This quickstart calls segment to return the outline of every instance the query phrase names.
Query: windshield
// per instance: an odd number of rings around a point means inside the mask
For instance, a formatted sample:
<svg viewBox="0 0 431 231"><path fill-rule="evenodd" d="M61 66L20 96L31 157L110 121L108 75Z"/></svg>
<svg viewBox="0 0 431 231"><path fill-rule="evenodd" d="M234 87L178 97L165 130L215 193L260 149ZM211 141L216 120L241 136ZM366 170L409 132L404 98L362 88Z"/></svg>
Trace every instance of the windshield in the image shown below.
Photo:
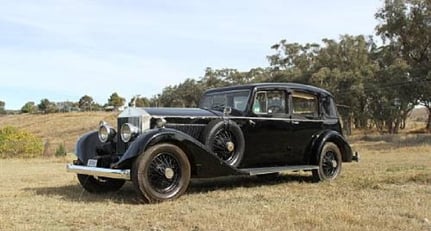
<svg viewBox="0 0 431 231"><path fill-rule="evenodd" d="M246 110L247 103L249 98L250 92L249 90L240 90L242 91L237 91L221 92L211 93L204 95L201 101L200 107L203 108L218 110L222 110L226 107L230 107L237 110L242 111Z"/></svg>

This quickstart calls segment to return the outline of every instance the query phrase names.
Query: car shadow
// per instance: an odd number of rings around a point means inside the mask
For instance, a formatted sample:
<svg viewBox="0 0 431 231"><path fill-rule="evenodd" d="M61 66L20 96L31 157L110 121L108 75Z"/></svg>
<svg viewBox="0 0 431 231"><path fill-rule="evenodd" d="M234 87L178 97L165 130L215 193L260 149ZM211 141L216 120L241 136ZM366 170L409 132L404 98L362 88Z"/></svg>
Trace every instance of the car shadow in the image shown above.
<svg viewBox="0 0 431 231"><path fill-rule="evenodd" d="M255 176L233 176L205 179L193 179L190 184L186 194L193 194L206 193L221 190L234 190L235 188L242 187L250 188L268 185L274 185L292 182L309 183L313 182L312 177L307 175L293 174L286 175ZM68 185L56 187L44 187L24 188L24 191L29 191L41 196L54 197L58 197L63 200L80 203L91 203L108 202L122 204L141 204L135 193L134 188L131 182L127 182L119 191L100 194L93 194L86 191L77 183L77 184Z"/></svg>
<svg viewBox="0 0 431 231"><path fill-rule="evenodd" d="M283 174L278 175L268 174L270 175L252 176L233 176L216 178L204 179L200 179L192 180L188 190L188 194L198 193L202 193L220 190L232 190L239 187L251 188L253 187L276 185L286 183L298 182L301 183L312 183L313 181L311 174L309 175L291 174L287 175Z"/></svg>

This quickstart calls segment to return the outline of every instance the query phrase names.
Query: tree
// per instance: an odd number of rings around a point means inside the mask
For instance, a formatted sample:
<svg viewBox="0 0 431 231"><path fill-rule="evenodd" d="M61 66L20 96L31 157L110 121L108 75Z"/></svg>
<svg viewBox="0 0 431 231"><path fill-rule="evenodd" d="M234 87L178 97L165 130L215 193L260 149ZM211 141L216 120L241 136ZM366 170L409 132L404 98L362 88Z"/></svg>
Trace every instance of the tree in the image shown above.
<svg viewBox="0 0 431 231"><path fill-rule="evenodd" d="M26 103L22 106L21 111L23 113L33 113L37 112L37 108L38 109L35 103L35 102L30 101Z"/></svg>
<svg viewBox="0 0 431 231"><path fill-rule="evenodd" d="M0 114L4 114L5 112L5 102L4 101L0 101Z"/></svg>
<svg viewBox="0 0 431 231"><path fill-rule="evenodd" d="M148 98L144 97L134 96L130 101L128 104L129 106L142 107L150 107L150 100Z"/></svg>
<svg viewBox="0 0 431 231"><path fill-rule="evenodd" d="M431 130L431 37L431 1L427 0L385 0L384 6L376 13L376 18L380 20L380 24L376 27L378 36L380 35L387 46L389 46L398 57L404 60L409 66L409 77L412 81L408 84L416 89L411 93L415 94L415 99L410 103L415 104L419 101L428 108L429 116L427 125L427 129Z"/></svg>
<svg viewBox="0 0 431 231"><path fill-rule="evenodd" d="M274 45L271 47L276 53L267 57L270 63L272 70L271 77L270 81L277 82L293 82L308 83L311 76L314 71L314 64L315 58L320 50L320 45L313 43L308 43L304 45L296 43L287 43L287 40L282 39L279 43Z"/></svg>
<svg viewBox="0 0 431 231"><path fill-rule="evenodd" d="M40 104L38 104L38 108L41 112L46 113L52 113L57 112L57 109L55 103L51 102L47 99L45 98L40 101Z"/></svg>
<svg viewBox="0 0 431 231"><path fill-rule="evenodd" d="M347 105L351 108L353 115L356 127L360 128L364 127L368 124L366 108L367 104L367 98L364 92L364 84L373 74L377 67L370 58L370 51L375 43L370 39L367 40L364 36L358 36L342 35L339 41L328 39L322 39L323 46L314 43L302 45L297 43L287 43L285 39L270 47L277 52L268 57L272 69L270 81L283 82L295 82L316 85L331 91L337 99L339 104Z"/></svg>
<svg viewBox="0 0 431 231"><path fill-rule="evenodd" d="M81 97L78 103L78 105L81 111L92 111L93 108L92 107L94 103L93 98L91 96L85 95Z"/></svg>
<svg viewBox="0 0 431 231"><path fill-rule="evenodd" d="M109 97L107 106L112 106L117 110L125 104L125 98L119 96L117 92L115 92Z"/></svg>
<svg viewBox="0 0 431 231"><path fill-rule="evenodd" d="M309 83L322 87L332 92L335 96L339 104L350 106L351 112L353 116L355 127L360 128L365 128L368 124L368 114L367 110L368 97L365 93L365 85L369 80L373 78L374 74L378 67L371 58L371 50L374 45L373 39L368 39L361 35L360 36L342 35L339 42L328 39L323 39L323 45L314 58L314 69Z"/></svg>

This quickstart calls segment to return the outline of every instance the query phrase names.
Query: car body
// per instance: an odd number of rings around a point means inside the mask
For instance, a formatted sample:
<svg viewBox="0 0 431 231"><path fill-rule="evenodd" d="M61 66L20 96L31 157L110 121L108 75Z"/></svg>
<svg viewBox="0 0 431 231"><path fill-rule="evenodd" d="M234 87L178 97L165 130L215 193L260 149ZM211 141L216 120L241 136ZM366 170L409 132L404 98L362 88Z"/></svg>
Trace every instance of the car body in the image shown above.
<svg viewBox="0 0 431 231"><path fill-rule="evenodd" d="M341 125L332 94L323 89L307 85L292 83L258 83L207 90L203 95L198 108L127 108L118 116L117 125L118 130L102 121L98 130L85 134L78 140L76 148L77 160L67 166L68 171L76 173L81 184L88 192L104 192L118 190L127 179L132 181L139 196L146 202L157 202L177 198L185 192L191 178L207 178L234 175L263 175L292 170L300 170L311 171L315 180L333 180L340 174L342 162L350 162L358 159L342 134Z"/></svg>

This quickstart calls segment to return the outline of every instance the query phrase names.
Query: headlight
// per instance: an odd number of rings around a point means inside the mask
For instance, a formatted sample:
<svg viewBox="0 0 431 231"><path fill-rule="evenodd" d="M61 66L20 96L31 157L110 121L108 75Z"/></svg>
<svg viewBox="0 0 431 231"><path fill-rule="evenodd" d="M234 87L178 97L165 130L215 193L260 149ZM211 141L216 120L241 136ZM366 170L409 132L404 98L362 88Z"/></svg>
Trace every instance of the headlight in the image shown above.
<svg viewBox="0 0 431 231"><path fill-rule="evenodd" d="M120 134L121 136L122 141L127 143L128 142L138 134L139 130L138 128L133 125L129 123L126 123L122 125Z"/></svg>
<svg viewBox="0 0 431 231"><path fill-rule="evenodd" d="M101 124L98 131L98 136L100 141L104 143L110 141L115 137L116 133L115 129L111 127L105 123L106 124Z"/></svg>
<svg viewBox="0 0 431 231"><path fill-rule="evenodd" d="M167 122L164 118L158 118L156 121L156 126L157 128L161 128L164 127Z"/></svg>

